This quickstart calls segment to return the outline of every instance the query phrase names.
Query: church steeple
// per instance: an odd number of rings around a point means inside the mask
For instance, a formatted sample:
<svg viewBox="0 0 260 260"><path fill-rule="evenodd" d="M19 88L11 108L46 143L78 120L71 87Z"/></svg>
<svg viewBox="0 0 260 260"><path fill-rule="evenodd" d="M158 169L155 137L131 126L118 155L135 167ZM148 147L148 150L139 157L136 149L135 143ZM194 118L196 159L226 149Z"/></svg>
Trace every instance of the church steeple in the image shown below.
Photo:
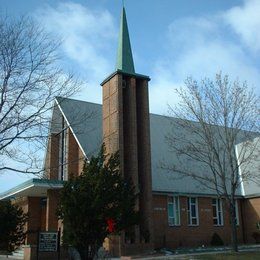
<svg viewBox="0 0 260 260"><path fill-rule="evenodd" d="M150 80L149 76L137 73L135 71L132 53L130 40L127 22L125 8L123 7L122 9L120 26L119 37L118 48L117 53L117 57L115 71L106 78L105 79L101 84L101 86L102 86L117 74L128 76L133 76L136 78L141 79Z"/></svg>
<svg viewBox="0 0 260 260"><path fill-rule="evenodd" d="M123 6L121 20L117 61L115 71L110 75L101 83L103 90L103 113L102 117L103 123L103 141L105 145L107 154L111 154L119 152L120 170L125 179L131 179L133 184L136 188L135 192L139 194L136 203L136 209L139 209L140 215L140 220L139 227L135 226L130 228L130 233L126 232L117 240L112 240L107 245L111 250L119 252L124 255L132 254L129 252L139 252L139 249L149 251L153 249L153 222L152 218L153 214L152 193L151 160L150 131L148 83L150 79L148 76L142 75L135 72L125 10ZM134 242L130 245L125 242L129 240ZM141 241L145 241L145 246L139 244Z"/></svg>
<svg viewBox="0 0 260 260"><path fill-rule="evenodd" d="M118 70L124 73L134 74L135 72L133 59L132 54L130 39L129 35L127 22L125 8L123 7L121 15L120 30L119 35L119 39L117 55L116 67L116 71Z"/></svg>

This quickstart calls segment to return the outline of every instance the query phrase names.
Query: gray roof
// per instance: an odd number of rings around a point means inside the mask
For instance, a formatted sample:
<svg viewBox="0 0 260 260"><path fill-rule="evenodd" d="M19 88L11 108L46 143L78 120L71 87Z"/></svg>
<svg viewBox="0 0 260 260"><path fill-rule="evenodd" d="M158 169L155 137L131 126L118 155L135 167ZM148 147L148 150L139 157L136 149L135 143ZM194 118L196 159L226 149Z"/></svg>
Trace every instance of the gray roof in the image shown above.
<svg viewBox="0 0 260 260"><path fill-rule="evenodd" d="M191 177L181 177L176 173L167 171L163 169L162 164L170 164L175 161L175 156L173 152L169 150L169 147L165 139L165 137L171 130L178 119L160 115L150 114L151 149L152 171L152 188L154 192L163 192L181 194L212 195L217 194L213 190L205 187ZM96 154L100 148L102 141L102 105L87 102L64 98L57 98L50 130L52 132L56 132L60 131L61 114L63 114L75 137L84 153L88 158L92 155ZM207 169L194 161L189 161L182 162L185 166L190 167L194 170L206 173ZM260 194L260 187L256 187L255 192L256 193ZM242 193L239 188L237 195L247 195ZM244 186L247 193L250 189Z"/></svg>
<svg viewBox="0 0 260 260"><path fill-rule="evenodd" d="M102 105L81 101L65 98L57 97L56 100L57 101L54 110L55 119L51 122L57 122L58 115L62 115L59 113L62 113L71 129L79 145L83 152L88 158L95 154L97 154L101 146L102 142ZM57 124L52 123L51 132L56 132L62 130L57 128L61 126L60 119L59 119Z"/></svg>
<svg viewBox="0 0 260 260"><path fill-rule="evenodd" d="M175 125L178 119L170 117L159 115L154 114L150 114L151 147L152 161L152 177L153 191L164 192L183 194L200 194L202 195L215 194L214 190L209 189L202 185L191 177L181 175L176 172L169 170L164 169L170 166L179 163L176 159L175 153L171 151L165 137L170 133L172 129ZM204 172L202 165L197 163L194 161L187 161L187 159L182 159L185 160L181 163L187 167L195 168L197 172Z"/></svg>

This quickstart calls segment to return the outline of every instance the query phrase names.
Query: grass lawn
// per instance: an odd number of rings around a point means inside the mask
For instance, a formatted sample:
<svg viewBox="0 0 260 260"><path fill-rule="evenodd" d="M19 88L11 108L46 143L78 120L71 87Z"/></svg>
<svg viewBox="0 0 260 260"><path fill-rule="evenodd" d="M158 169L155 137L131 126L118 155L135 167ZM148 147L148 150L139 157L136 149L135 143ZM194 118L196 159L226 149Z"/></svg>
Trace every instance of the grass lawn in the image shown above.
<svg viewBox="0 0 260 260"><path fill-rule="evenodd" d="M201 255L193 256L188 258L186 259L199 260L238 260L255 260L260 259L260 252L241 252L237 253L225 253L213 254Z"/></svg>

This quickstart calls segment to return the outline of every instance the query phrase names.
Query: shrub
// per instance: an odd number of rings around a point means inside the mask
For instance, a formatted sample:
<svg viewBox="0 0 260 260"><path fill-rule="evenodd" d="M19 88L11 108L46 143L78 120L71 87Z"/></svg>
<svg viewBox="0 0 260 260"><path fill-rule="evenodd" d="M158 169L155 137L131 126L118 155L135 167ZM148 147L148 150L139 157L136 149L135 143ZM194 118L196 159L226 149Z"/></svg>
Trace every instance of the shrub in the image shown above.
<svg viewBox="0 0 260 260"><path fill-rule="evenodd" d="M216 233L214 233L212 237L210 245L211 244L213 246L223 246L224 244L224 243L220 236Z"/></svg>
<svg viewBox="0 0 260 260"><path fill-rule="evenodd" d="M256 243L260 243L260 232L253 232L252 236L255 240Z"/></svg>
<svg viewBox="0 0 260 260"><path fill-rule="evenodd" d="M0 249L3 250L12 251L18 247L22 244L23 244L25 237L24 226L27 220L27 215L23 213L22 209L16 205L12 205L10 201L0 201Z"/></svg>

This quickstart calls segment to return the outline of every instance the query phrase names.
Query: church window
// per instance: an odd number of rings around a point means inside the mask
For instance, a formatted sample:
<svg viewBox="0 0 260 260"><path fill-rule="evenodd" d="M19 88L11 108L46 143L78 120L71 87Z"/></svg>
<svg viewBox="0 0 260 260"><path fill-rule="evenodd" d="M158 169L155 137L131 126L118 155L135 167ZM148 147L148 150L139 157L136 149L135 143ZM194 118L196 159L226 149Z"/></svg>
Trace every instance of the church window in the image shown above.
<svg viewBox="0 0 260 260"><path fill-rule="evenodd" d="M195 226L199 225L198 208L198 199L195 197L188 197L187 200L187 204L188 212L187 210L188 216L188 224L191 226Z"/></svg>
<svg viewBox="0 0 260 260"><path fill-rule="evenodd" d="M68 169L68 137L67 139L68 133L68 127L63 117L62 122L62 130L60 134L59 151L59 179L62 180L68 180L67 167Z"/></svg>
<svg viewBox="0 0 260 260"><path fill-rule="evenodd" d="M173 226L180 225L180 212L179 197L171 196L169 196L168 199L168 222L170 226Z"/></svg>
<svg viewBox="0 0 260 260"><path fill-rule="evenodd" d="M213 218L213 224L216 226L222 226L223 224L223 212L222 201L221 199L213 198L212 201Z"/></svg>

